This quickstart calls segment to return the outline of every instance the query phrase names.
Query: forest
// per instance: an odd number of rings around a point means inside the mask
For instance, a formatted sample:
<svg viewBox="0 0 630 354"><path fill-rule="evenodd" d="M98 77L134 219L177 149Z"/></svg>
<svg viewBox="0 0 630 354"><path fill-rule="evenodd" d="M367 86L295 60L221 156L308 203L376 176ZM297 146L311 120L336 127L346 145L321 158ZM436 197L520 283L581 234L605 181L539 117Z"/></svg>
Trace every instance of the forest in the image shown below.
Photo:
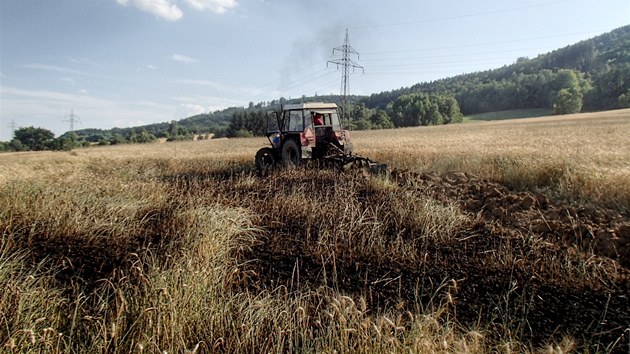
<svg viewBox="0 0 630 354"><path fill-rule="evenodd" d="M565 104L567 98L582 103L576 111L597 111L628 107L630 96L630 26L625 26L606 34L571 45L531 59L525 58L518 58L515 63L497 69L461 75L430 82L422 83L406 88L374 94L362 100L367 107L384 109L399 96L416 92L449 94L455 97L464 115L516 109L553 108ZM558 114L567 113L558 107Z"/></svg>

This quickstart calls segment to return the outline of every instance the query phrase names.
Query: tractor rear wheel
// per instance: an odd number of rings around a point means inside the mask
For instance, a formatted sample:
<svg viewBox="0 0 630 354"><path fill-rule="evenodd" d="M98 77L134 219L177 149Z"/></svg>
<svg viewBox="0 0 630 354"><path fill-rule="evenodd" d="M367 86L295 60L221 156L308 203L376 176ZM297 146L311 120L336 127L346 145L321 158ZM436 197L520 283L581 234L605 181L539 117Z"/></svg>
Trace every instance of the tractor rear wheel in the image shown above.
<svg viewBox="0 0 630 354"><path fill-rule="evenodd" d="M256 167L259 172L264 175L272 169L276 161L273 152L272 148L262 148L256 153L255 162Z"/></svg>
<svg viewBox="0 0 630 354"><path fill-rule="evenodd" d="M299 166L301 161L301 156L300 149L297 144L295 140L292 139L285 141L282 147L282 159L283 163L286 167L295 166Z"/></svg>

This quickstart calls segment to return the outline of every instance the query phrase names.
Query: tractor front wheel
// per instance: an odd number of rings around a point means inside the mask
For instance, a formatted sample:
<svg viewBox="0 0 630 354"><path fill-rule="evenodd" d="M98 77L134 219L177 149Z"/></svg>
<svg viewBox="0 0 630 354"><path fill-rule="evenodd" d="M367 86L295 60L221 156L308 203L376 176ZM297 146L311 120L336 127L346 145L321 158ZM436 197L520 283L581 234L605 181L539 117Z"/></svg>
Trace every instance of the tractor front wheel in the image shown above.
<svg viewBox="0 0 630 354"><path fill-rule="evenodd" d="M261 148L257 153L255 159L255 164L258 171L263 175L264 175L272 169L276 161L273 152L272 148Z"/></svg>
<svg viewBox="0 0 630 354"><path fill-rule="evenodd" d="M290 139L285 142L282 147L282 159L283 163L286 167L295 166L299 166L301 161L301 156L300 149L297 144L295 140Z"/></svg>

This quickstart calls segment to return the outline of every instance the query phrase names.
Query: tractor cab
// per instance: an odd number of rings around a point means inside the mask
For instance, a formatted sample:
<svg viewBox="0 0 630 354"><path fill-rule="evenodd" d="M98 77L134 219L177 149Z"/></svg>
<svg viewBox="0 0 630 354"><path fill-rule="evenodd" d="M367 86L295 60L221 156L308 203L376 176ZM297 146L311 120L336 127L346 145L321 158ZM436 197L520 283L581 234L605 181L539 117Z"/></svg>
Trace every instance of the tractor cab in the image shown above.
<svg viewBox="0 0 630 354"><path fill-rule="evenodd" d="M313 126L314 131L317 138L316 143L323 142L326 136L333 135L335 131L340 132L342 131L340 122L338 114L336 110L322 110L313 110L311 111Z"/></svg>

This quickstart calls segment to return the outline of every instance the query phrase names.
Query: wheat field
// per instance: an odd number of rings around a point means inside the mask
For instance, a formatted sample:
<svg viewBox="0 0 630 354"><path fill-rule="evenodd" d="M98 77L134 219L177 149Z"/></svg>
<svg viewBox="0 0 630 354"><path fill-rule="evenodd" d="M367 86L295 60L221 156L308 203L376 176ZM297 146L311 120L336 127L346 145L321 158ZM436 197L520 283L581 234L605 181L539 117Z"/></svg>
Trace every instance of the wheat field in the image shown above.
<svg viewBox="0 0 630 354"><path fill-rule="evenodd" d="M0 155L0 228L3 237L0 252L0 344L5 352L460 352L615 352L629 349L627 299L630 294L630 272L619 247L609 247L605 237L621 238L630 228L630 109L598 113L351 133L356 153L390 165L391 175L370 177L312 169L280 170L262 178L252 169L255 152L267 144L265 138L229 139L84 148L68 152L7 153Z"/></svg>

